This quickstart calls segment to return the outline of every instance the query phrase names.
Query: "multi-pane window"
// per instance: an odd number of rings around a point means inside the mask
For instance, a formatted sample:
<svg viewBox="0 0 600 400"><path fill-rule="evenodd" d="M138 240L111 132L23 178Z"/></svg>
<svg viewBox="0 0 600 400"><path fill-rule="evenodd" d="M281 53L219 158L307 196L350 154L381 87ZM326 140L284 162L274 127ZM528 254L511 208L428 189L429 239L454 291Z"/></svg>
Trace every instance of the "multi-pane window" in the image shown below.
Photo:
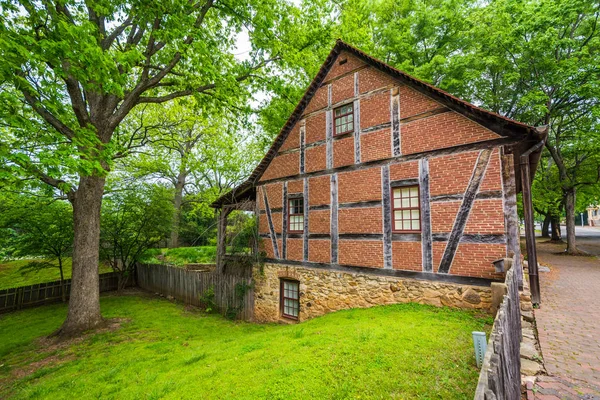
<svg viewBox="0 0 600 400"><path fill-rule="evenodd" d="M419 186L406 186L406 187L392 188L393 204L393 230L397 232L412 232L421 230L420 217L419 192Z"/></svg>
<svg viewBox="0 0 600 400"><path fill-rule="evenodd" d="M289 207L288 211L289 215L289 232L303 232L304 228L304 214L303 207L304 205L303 198L296 198L292 199L289 199Z"/></svg>
<svg viewBox="0 0 600 400"><path fill-rule="evenodd" d="M299 282L297 281L286 280L282 279L281 282L281 310L282 316L289 318L297 319L299 314Z"/></svg>
<svg viewBox="0 0 600 400"><path fill-rule="evenodd" d="M351 103L335 109L334 111L335 129L335 135L339 135L354 131L354 125L353 104Z"/></svg>

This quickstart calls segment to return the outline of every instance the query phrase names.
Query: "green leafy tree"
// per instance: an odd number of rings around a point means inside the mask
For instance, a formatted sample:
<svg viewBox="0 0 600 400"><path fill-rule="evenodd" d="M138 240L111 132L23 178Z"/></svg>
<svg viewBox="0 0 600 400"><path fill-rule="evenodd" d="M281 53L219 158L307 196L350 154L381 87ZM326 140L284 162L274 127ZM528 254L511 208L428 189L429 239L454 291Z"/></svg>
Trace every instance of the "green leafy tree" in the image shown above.
<svg viewBox="0 0 600 400"><path fill-rule="evenodd" d="M170 232L172 222L173 208L171 194L169 190L159 185L139 185L120 191L116 191L107 195L103 204L100 241L100 256L102 260L107 262L119 276L119 290L123 289L126 283L134 277L135 266L145 252L167 238Z"/></svg>
<svg viewBox="0 0 600 400"><path fill-rule="evenodd" d="M2 210L2 217L0 217L0 229L10 232L10 245L12 249L11 256L16 257L37 257L41 259L32 261L22 267L21 272L25 274L43 269L59 269L63 301L66 301L66 292L64 284L64 273L63 269L65 258L71 255L73 243L73 216L71 207L67 202L44 198L38 199L16 194L9 201L5 196L4 200L10 202L10 206Z"/></svg>
<svg viewBox="0 0 600 400"><path fill-rule="evenodd" d="M585 1L547 0L537 1L496 0L474 13L470 52L462 61L478 72L473 80L473 97L492 110L533 125L550 125L550 130L546 148L557 170L566 214L568 253L577 253L575 234L575 216L576 194L579 188L598 183L600 163L600 132L598 128L600 80L600 34L597 26L600 12L597 2Z"/></svg>
<svg viewBox="0 0 600 400"><path fill-rule="evenodd" d="M298 14L289 3L272 0L254 0L234 1L223 0L130 2L112 1L84 1L75 0L42 2L2 0L0 4L0 85L0 117L3 121L0 154L3 179L15 174L26 177L35 177L67 196L73 207L74 223L73 278L68 316L59 333L69 335L101 325L98 284L98 272L100 212L106 177L115 158L125 157L144 137L119 128L121 124L134 108L141 104L160 104L184 96L210 96L226 102L247 84L269 74L272 62L285 63L282 53L289 49L281 44ZM247 30L253 49L246 60L238 61L234 56L235 39L242 29Z"/></svg>

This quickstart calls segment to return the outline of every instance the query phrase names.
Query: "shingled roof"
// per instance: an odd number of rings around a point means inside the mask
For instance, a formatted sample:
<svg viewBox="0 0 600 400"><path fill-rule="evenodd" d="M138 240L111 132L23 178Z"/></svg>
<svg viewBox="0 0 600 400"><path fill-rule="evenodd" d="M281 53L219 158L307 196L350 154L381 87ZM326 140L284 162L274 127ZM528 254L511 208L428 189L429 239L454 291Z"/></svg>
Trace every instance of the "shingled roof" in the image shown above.
<svg viewBox="0 0 600 400"><path fill-rule="evenodd" d="M235 204L238 199L251 197L255 192L255 185L276 155L292 129L301 118L307 106L316 92L320 87L341 52L346 51L362 60L367 64L384 72L412 88L428 96L452 110L482 125L501 136L505 137L520 138L532 137L538 139L543 137L540 131L534 127L511 119L481 108L454 96L430 84L409 75L389 65L338 39L325 61L298 104L275 139L267 153L246 181L220 197L210 205L216 209L226 204Z"/></svg>

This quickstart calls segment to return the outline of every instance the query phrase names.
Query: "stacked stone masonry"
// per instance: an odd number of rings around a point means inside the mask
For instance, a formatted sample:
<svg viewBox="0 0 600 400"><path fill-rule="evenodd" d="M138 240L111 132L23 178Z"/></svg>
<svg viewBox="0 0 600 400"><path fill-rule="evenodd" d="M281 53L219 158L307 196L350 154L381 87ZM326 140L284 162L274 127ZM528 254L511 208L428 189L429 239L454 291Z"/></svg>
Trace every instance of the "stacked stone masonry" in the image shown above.
<svg viewBox="0 0 600 400"><path fill-rule="evenodd" d="M413 302L438 306L445 306L488 311L491 305L491 292L489 287L472 286L413 279L341 272L315 268L268 264L254 268L254 278L255 306L254 313L256 322L277 322L282 320L280 306L280 282L282 278L298 281L300 290L300 309L298 321L302 321L331 312L351 308L365 308L380 305Z"/></svg>

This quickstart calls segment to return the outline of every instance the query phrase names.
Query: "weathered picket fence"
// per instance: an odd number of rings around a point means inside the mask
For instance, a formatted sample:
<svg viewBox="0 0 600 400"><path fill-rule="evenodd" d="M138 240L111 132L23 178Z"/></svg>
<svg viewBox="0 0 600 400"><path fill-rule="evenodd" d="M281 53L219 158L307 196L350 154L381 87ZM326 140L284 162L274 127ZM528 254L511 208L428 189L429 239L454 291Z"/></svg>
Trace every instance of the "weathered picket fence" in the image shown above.
<svg viewBox="0 0 600 400"><path fill-rule="evenodd" d="M521 398L520 387L521 382L520 369L521 365L520 358L520 344L522 339L521 320L518 277L522 272L520 265L516 265L508 270L505 281L507 292L498 310L491 333L480 374L475 396L475 400L517 400Z"/></svg>
<svg viewBox="0 0 600 400"><path fill-rule="evenodd" d="M62 287L60 281L54 281L0 290L0 313L6 312L23 308L58 302L62 300ZM116 290L118 286L118 277L117 273L111 272L109 273L100 274L100 280L99 284L101 292ZM67 299L69 296L71 285L71 279L65 279L64 284Z"/></svg>
<svg viewBox="0 0 600 400"><path fill-rule="evenodd" d="M214 291L213 301L219 311L223 314L235 313L239 319L252 320L254 308L254 292L252 286L252 279L250 275L246 274L219 273L215 271L197 271L163 265L156 265L140 264L137 268L137 283L140 288L172 297L185 303L196 306L203 306L203 298L210 290Z"/></svg>

